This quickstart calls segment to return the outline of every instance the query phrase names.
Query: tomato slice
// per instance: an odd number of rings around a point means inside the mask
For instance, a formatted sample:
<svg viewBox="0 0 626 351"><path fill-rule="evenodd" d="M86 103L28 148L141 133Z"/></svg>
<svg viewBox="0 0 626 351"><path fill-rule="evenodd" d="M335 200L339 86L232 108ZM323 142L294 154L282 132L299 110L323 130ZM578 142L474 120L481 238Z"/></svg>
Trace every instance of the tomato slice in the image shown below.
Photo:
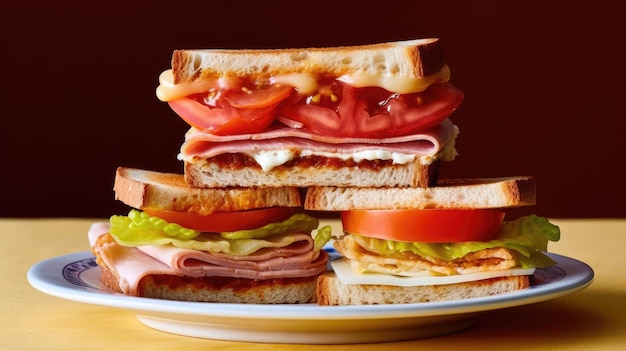
<svg viewBox="0 0 626 351"><path fill-rule="evenodd" d="M336 106L328 103L316 105L310 103L310 99L303 97L291 104L287 103L280 105L279 112L288 118L302 123L304 127L314 132L327 135L342 137L382 138L405 135L422 131L437 125L450 116L463 100L463 93L448 83L435 84L423 92L403 95L390 93L379 88L354 88L347 84L337 83L343 86L340 101Z"/></svg>
<svg viewBox="0 0 626 351"><path fill-rule="evenodd" d="M272 105L260 108L254 108L238 109L226 103L219 107L210 107L192 98L187 97L167 102L173 111L179 115L182 119L190 125L198 129L203 130L216 135L231 135L262 132L271 124L275 116L275 105Z"/></svg>
<svg viewBox="0 0 626 351"><path fill-rule="evenodd" d="M245 92L241 90L237 91L228 91L223 98L232 106L238 108L259 108L273 106L290 96L293 91L293 88L289 86L279 85L272 85L267 88L251 90Z"/></svg>
<svg viewBox="0 0 626 351"><path fill-rule="evenodd" d="M294 213L294 209L286 207L273 207L269 208L242 211L224 212L219 212L206 215L199 214L156 209L144 209L145 212L152 216L158 217L168 222L178 224L186 228L200 231L213 232L225 232L258 228L267 224L284 220Z"/></svg>
<svg viewBox="0 0 626 351"><path fill-rule="evenodd" d="M173 111L190 125L198 129L217 135L231 135L264 132L276 117L276 106L292 94L294 88L278 85L272 85L266 88L249 90L235 89L226 89L214 92L209 102L205 103L206 94L199 94L175 100L168 102Z"/></svg>
<svg viewBox="0 0 626 351"><path fill-rule="evenodd" d="M347 232L382 239L411 242L440 243L471 241L487 241L496 237L505 215L503 211L488 209L425 209L421 210L357 210L341 212L342 228Z"/></svg>

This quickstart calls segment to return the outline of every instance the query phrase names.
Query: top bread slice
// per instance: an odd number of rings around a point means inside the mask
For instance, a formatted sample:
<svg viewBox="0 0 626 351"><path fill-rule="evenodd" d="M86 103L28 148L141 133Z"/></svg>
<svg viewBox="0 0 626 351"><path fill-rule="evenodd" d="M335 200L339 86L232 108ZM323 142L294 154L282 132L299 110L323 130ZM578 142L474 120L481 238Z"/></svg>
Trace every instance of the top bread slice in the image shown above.
<svg viewBox="0 0 626 351"><path fill-rule="evenodd" d="M172 57L172 67L175 84L205 79L212 79L225 76L240 77L267 77L279 74L298 73L311 73L333 77L339 77L347 73L358 72L377 76L386 75L410 78L421 78L439 72L444 66L443 52L439 39L429 38L375 44L326 48L270 49L253 49L245 50L237 49L175 50Z"/></svg>
<svg viewBox="0 0 626 351"><path fill-rule="evenodd" d="M308 210L331 211L366 210L407 209L464 209L517 207L534 205L536 201L536 186L533 176L521 176L517 177L465 179L439 179L436 186L424 188L401 188L397 187L373 188L341 187L309 187L305 199L304 208Z"/></svg>
<svg viewBox="0 0 626 351"><path fill-rule="evenodd" d="M164 173L133 168L117 167L114 185L115 198L136 209L150 208L154 209L194 213L204 215L216 212L223 212L273 207L298 207L302 205L299 188L293 187L285 187L275 188L271 187L205 188L193 188L186 183L182 174Z"/></svg>

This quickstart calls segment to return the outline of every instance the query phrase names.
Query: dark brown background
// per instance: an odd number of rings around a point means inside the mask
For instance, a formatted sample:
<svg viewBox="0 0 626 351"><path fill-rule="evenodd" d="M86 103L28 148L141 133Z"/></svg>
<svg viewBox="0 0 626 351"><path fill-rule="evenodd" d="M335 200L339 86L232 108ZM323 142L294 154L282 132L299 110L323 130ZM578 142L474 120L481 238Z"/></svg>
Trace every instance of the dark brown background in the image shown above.
<svg viewBox="0 0 626 351"><path fill-rule="evenodd" d="M173 48L269 48L359 44L424 37L441 37L454 84L465 92L465 102L452 119L462 130L457 145L460 155L454 162L443 164L443 177L484 177L529 174L537 176L539 205L527 210L551 217L626 217L625 188L626 69L624 11L613 1L518 1L414 2L400 6L397 2L355 2L351 4L320 1L216 2L141 2L65 5L56 2L22 5L0 5L1 34L0 216L104 216L127 211L127 207L113 200L112 184L115 167L122 165L165 171L182 172L182 164L175 158L187 127L154 94L159 73L168 67Z"/></svg>

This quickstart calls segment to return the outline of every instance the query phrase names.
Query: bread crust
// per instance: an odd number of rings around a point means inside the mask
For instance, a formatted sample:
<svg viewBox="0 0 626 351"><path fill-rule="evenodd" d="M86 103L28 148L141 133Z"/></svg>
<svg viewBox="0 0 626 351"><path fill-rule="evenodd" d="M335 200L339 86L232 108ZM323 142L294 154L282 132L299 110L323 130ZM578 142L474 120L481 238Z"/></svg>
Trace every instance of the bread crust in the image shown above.
<svg viewBox="0 0 626 351"><path fill-rule="evenodd" d="M258 165L254 165L231 168L224 167L219 163L209 159L204 162L184 163L185 181L194 187L208 187L241 186L246 187L269 186L274 187L295 186L299 187L320 186L365 187L426 187L436 182L438 163L424 164L418 159L406 164L388 164L377 167L362 167L358 165L337 167L328 164L325 157L318 157L316 164L305 163L301 165L292 162L274 168L268 171L263 171Z"/></svg>
<svg viewBox="0 0 626 351"><path fill-rule="evenodd" d="M248 77L267 77L280 74L299 73L312 73L325 76L338 77L351 72L359 72L375 75L381 74L414 78L420 78L439 72L444 66L443 52L439 39L435 38L420 39L364 45L320 48L256 49L236 49L180 50L174 50L172 58L172 67L175 84L203 79L212 79L225 76Z"/></svg>
<svg viewBox="0 0 626 351"><path fill-rule="evenodd" d="M466 179L438 179L437 186L425 188L390 188L322 187L318 186L308 187L304 202L304 209L309 210L332 211L361 210L408 209L442 209L507 208L534 205L536 201L536 189L534 177L530 176Z"/></svg>
<svg viewBox="0 0 626 351"><path fill-rule="evenodd" d="M343 284L333 272L327 272L318 278L317 282L316 295L317 304L326 306L331 305L395 304L420 303L474 298L512 292L530 287L530 280L528 276L515 276L494 278L470 282L443 285L417 286L408 287L400 286L376 285Z"/></svg>
<svg viewBox="0 0 626 351"><path fill-rule="evenodd" d="M253 209L279 206L284 207L298 207L302 205L301 197L299 189L295 187L284 187L278 188L265 186L252 188L229 187L213 188L209 189L193 188L185 181L183 174L164 173L133 168L119 167L116 171L114 186L115 198L132 207L139 209L152 208L175 211L195 213L204 215L210 213Z"/></svg>

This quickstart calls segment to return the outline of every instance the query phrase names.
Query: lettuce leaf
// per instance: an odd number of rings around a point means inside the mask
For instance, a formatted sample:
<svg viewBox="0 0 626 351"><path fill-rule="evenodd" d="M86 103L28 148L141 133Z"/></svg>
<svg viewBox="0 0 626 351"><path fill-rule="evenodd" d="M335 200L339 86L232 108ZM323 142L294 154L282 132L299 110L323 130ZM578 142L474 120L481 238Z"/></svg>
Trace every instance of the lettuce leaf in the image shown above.
<svg viewBox="0 0 626 351"><path fill-rule="evenodd" d="M286 220L281 222L271 223L260 228L249 230L241 230L237 231L220 233L221 236L228 239L248 239L263 238L278 234L284 233L288 231L293 232L309 233L319 225L319 221L315 218L302 213L296 213Z"/></svg>
<svg viewBox="0 0 626 351"><path fill-rule="evenodd" d="M497 238L487 242L474 241L451 243L425 243L403 242L373 238L355 235L357 242L371 251L386 256L391 256L395 254L408 251L424 257L434 257L444 260L452 260L460 258L469 253L491 248L503 247L517 252L521 268L543 268L556 263L541 251L547 251L548 241L558 241L560 237L560 231L559 227L550 223L546 218L533 215L529 215L510 221L504 221Z"/></svg>
<svg viewBox="0 0 626 351"><path fill-rule="evenodd" d="M328 225L318 229L318 230L313 237L314 239L314 251L316 252L322 249L330 240L332 236L332 227Z"/></svg>
<svg viewBox="0 0 626 351"><path fill-rule="evenodd" d="M151 216L144 212L133 209L129 212L128 216L121 216L115 215L110 218L110 231L114 236L124 238L125 241L137 241L138 245L132 245L135 246L141 245L145 241L157 240L164 238L192 239L201 234L201 232L185 228L177 224L168 222L157 217Z"/></svg>
<svg viewBox="0 0 626 351"><path fill-rule="evenodd" d="M221 252L234 255L248 255L262 248L284 247L294 242L294 237L288 233L309 233L319 225L319 221L313 217L300 213L293 215L285 221L269 224L258 229L221 233L208 233L191 230L136 210L131 210L128 216L121 216L115 215L110 218L110 233L119 245L135 247L146 245L172 245L176 247L212 252ZM330 233L318 235L314 238L316 249L323 240L322 247L330 238Z"/></svg>

